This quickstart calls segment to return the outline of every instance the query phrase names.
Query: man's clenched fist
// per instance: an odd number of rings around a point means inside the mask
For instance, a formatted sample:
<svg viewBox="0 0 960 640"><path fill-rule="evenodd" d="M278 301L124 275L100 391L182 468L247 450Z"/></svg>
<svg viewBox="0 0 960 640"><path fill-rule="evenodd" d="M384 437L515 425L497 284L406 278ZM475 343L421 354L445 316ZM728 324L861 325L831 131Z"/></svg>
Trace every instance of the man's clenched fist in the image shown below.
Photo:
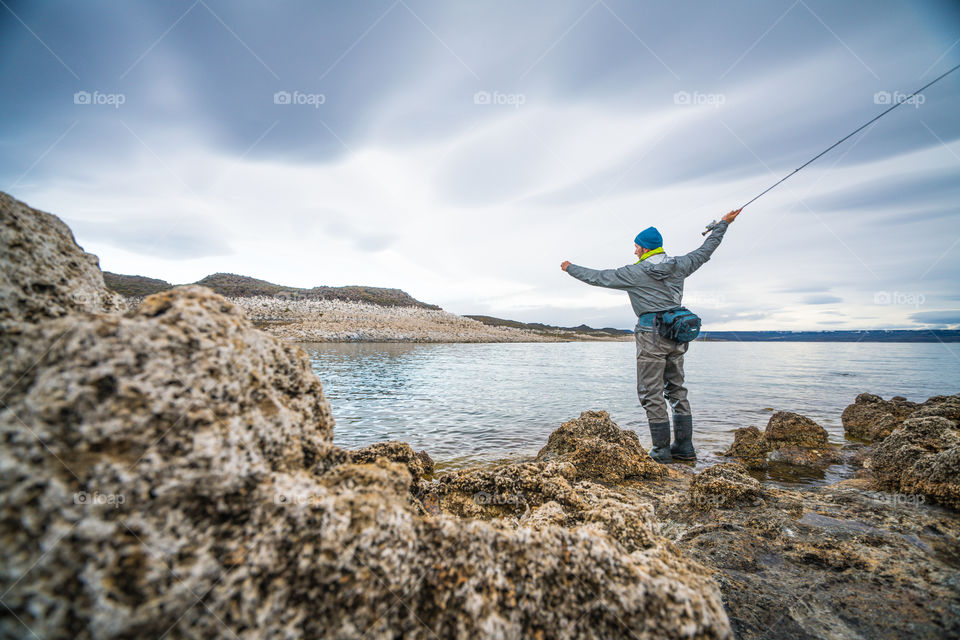
<svg viewBox="0 0 960 640"><path fill-rule="evenodd" d="M565 261L560 264L562 270L566 272L567 268L571 263L570 261Z"/></svg>
<svg viewBox="0 0 960 640"><path fill-rule="evenodd" d="M742 206L740 209L734 210L730 212L723 216L722 221L728 222L728 224L733 222L742 210Z"/></svg>

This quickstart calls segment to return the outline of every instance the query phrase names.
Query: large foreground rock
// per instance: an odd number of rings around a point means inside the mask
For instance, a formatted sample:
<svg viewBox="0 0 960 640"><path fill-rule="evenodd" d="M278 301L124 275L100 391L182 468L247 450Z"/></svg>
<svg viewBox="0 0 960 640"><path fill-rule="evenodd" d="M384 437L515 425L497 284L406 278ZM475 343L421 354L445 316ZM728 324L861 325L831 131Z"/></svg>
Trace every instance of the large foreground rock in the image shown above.
<svg viewBox="0 0 960 640"><path fill-rule="evenodd" d="M5 442L0 500L4 603L41 637L191 636L292 637L348 637L398 634L413 637L484 635L611 637L631 632L678 637L694 630L706 637L725 637L729 628L715 587L702 569L651 537L624 544L605 532L624 516L596 504L578 527L513 528L498 524L421 517L409 499L411 455L401 464L367 453L368 463L347 462L329 442L333 423L318 380L303 353L252 328L238 310L203 288L187 288L156 294L126 316L86 316L53 320L29 329L2 384L14 386L0 415L0 432ZM2 620L6 634L24 632L14 617ZM641 509L634 518L653 519Z"/></svg>
<svg viewBox="0 0 960 640"><path fill-rule="evenodd" d="M3 400L0 417L0 545L1 636L57 638L542 637L728 637L731 631L716 586L701 566L683 558L674 546L657 537L649 505L621 509L612 492L601 487L584 499L573 526L559 526L549 509L525 524L425 516L409 494L416 477L429 473L429 461L396 444L347 454L330 444L334 419L304 352L254 329L239 309L203 288L187 287L156 294L125 315L94 314L101 303L69 306L53 288L56 308L24 301L2 331L14 348L5 353L0 378ZM47 279L70 289L73 263L54 261ZM3 261L5 287L15 286L18 271ZM66 227L52 223L38 232L66 235ZM562 476L575 471L571 462L558 462ZM9 224L31 229L30 215ZM89 281L94 301L105 294ZM23 270L31 272L30 254L23 255ZM61 238L50 245L77 249ZM20 293L7 291L5 300L19 300Z"/></svg>
<svg viewBox="0 0 960 640"><path fill-rule="evenodd" d="M97 257L84 252L77 244L70 229L58 217L34 209L0 191L0 328L4 334L16 333L15 325L19 322L35 322L41 319L60 317L68 313L79 311L99 312L120 310L125 306L121 298L105 288Z"/></svg>

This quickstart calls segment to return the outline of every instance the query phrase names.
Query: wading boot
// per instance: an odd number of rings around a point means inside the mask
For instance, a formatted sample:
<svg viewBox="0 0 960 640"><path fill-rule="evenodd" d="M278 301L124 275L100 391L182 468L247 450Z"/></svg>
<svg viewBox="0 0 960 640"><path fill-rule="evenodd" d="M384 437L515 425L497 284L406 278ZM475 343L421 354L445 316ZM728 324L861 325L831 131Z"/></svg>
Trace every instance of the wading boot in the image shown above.
<svg viewBox="0 0 960 640"><path fill-rule="evenodd" d="M648 454L656 461L663 464L669 464L673 462L670 449L670 422L664 422L662 423L650 423L649 426L653 446Z"/></svg>
<svg viewBox="0 0 960 640"><path fill-rule="evenodd" d="M674 442L670 449L671 456L677 460L690 461L696 461L696 454L692 442L692 415L680 415L674 414Z"/></svg>

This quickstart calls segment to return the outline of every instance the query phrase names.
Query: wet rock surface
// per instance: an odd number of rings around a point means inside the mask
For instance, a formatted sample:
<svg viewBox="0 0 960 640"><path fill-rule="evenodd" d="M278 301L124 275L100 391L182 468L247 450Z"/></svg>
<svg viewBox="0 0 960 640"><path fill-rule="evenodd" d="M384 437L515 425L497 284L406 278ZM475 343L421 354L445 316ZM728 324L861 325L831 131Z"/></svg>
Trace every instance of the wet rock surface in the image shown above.
<svg viewBox="0 0 960 640"><path fill-rule="evenodd" d="M254 328L241 310L203 287L181 287L152 296L124 315L92 313L101 306L68 307L60 297L24 305L2 330L15 345L0 371L3 405L0 411L0 538L2 542L0 636L57 638L472 637L730 637L730 626L715 583L706 570L657 534L651 506L624 500L619 492L592 482L573 491L570 482L579 473L572 462L532 463L518 482L557 499L522 528L511 519L465 519L424 509L413 492L429 474L430 460L401 443L386 443L347 453L330 444L334 423L320 384L303 352ZM71 287L70 261L49 277ZM518 481L504 476L478 481L513 487ZM25 226L3 208L4 226ZM63 224L50 226L42 233L69 234ZM3 261L6 287L16 272Z"/></svg>
<svg viewBox="0 0 960 640"><path fill-rule="evenodd" d="M715 570L736 636L742 638L849 638L952 637L960 633L960 587L956 578L960 563L960 519L957 514L906 497L871 491L864 481L847 481L836 485L800 491L764 487L761 499L713 502L701 499L692 510L684 500L667 496L656 509L663 531L687 555Z"/></svg>
<svg viewBox="0 0 960 640"><path fill-rule="evenodd" d="M684 465L665 466L660 477L633 477L609 483L580 479L569 463L552 461L511 464L488 469L463 469L439 475L434 482L420 482L420 497L441 513L499 522L519 528L596 526L628 549L639 550L673 545L680 553L705 565L721 587L725 607L737 638L851 638L952 637L960 632L960 513L934 505L923 496L878 491L872 478L849 480L833 485L791 491L767 485L750 476L746 467L738 463L718 464L696 473ZM575 440L580 430L561 427L550 440Z"/></svg>

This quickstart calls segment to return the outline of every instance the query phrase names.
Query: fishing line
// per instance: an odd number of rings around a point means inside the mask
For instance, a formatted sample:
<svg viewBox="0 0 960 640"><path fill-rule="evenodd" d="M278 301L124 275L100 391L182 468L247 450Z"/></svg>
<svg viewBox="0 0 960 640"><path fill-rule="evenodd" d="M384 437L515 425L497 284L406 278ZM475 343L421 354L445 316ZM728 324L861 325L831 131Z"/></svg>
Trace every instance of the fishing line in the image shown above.
<svg viewBox="0 0 960 640"><path fill-rule="evenodd" d="M785 181L789 178L868 126L875 122L898 107L948 75L960 68L960 64L958 64L911 94L900 100L870 120L836 142L782 178L740 207L741 210L761 197ZM702 236L708 233L717 225L716 220L708 225Z"/></svg>

